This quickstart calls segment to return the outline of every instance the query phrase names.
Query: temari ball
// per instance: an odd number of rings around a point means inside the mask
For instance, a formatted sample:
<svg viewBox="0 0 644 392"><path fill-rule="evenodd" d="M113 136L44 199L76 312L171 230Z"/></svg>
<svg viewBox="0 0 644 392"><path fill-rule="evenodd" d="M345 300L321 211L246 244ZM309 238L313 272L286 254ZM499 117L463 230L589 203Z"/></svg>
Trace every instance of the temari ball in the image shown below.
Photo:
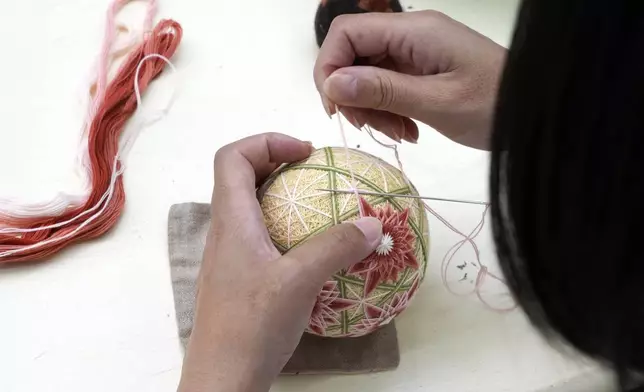
<svg viewBox="0 0 644 392"><path fill-rule="evenodd" d="M350 149L348 161L345 148L329 148L315 150L309 158L301 162L283 166L270 176L260 188L258 194L268 230L275 246L284 253L336 224L360 218L359 203L363 206L365 214L379 218L383 224L383 239L378 249L367 258L345 270L341 270L327 281L319 295L311 316L307 332L325 337L359 337L370 333L391 321L407 307L424 278L429 256L429 230L427 216L421 199L362 195L358 201L354 193L344 194L325 191L319 189L352 190L352 181L348 166L352 168L358 189L378 193L391 193L405 195L418 195L417 191L398 169L378 158L362 151Z"/></svg>

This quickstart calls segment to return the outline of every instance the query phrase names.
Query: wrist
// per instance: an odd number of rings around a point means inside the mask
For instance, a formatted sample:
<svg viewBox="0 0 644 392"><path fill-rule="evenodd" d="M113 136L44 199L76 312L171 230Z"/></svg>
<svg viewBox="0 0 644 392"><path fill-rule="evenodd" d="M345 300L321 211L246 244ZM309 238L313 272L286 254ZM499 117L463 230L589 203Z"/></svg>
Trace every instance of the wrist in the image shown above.
<svg viewBox="0 0 644 392"><path fill-rule="evenodd" d="M249 345L247 341L240 341L240 336L223 336L218 333L222 329L212 328L202 331L197 327L193 332L186 352L181 379L178 392L262 392L269 391L273 379L267 376L267 369L263 366L262 355Z"/></svg>

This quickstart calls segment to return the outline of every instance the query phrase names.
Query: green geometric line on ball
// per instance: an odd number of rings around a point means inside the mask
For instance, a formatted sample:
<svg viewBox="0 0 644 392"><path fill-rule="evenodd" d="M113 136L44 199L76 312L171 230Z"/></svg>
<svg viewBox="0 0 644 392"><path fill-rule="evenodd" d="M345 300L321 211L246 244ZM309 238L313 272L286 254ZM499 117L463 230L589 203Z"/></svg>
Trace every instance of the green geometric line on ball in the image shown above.
<svg viewBox="0 0 644 392"><path fill-rule="evenodd" d="M338 195L335 195L331 200L332 215L334 218L334 224L340 223L340 217L338 217L340 210L338 202ZM349 317L347 309L341 311L341 315L342 334L348 334L349 330ZM333 153L331 149L325 148L325 153L327 160L327 165L335 168L335 162ZM336 171L327 171L330 181L333 185L332 189L336 189L337 185ZM342 282L338 282L341 288L341 294L342 298L346 298L346 283Z"/></svg>
<svg viewBox="0 0 644 392"><path fill-rule="evenodd" d="M335 173L339 172L350 177L350 173L336 167L328 167L316 165L303 164L301 165L285 167L283 171L307 168L319 170L326 170L330 175L332 185L331 189L335 189ZM410 225L417 236L425 262L423 266L423 277L426 273L428 265L428 261L429 253L426 245L424 232L419 229L413 220L409 220ZM354 175L355 178L360 180L365 185L371 188L376 192L385 193L380 187L370 181L359 175ZM326 224L325 227L321 227L313 233L309 234L298 243L300 243L314 235L332 226ZM400 211L402 207L394 198L388 197L382 197L383 200L387 200L392 204ZM333 215L336 215L337 201L335 193L332 193L332 205ZM419 205L421 216L421 221L423 226L428 223L423 221L427 219L424 209ZM357 210L351 210L338 219L342 222L342 218L347 215L352 215L358 212ZM388 300L394 293L385 297L379 304L381 304ZM405 273L402 282L410 275L408 269ZM330 159L333 165L333 158L327 154L328 152L325 148L325 155ZM389 193L400 192L398 190ZM406 186L406 191L410 188ZM375 199L372 203L375 205Z"/></svg>
<svg viewBox="0 0 644 392"><path fill-rule="evenodd" d="M398 291L396 291L386 290L389 292L383 297L386 298L391 298L392 296L402 292L408 291L411 289L411 285L407 285L403 286L400 286ZM362 318L360 315L358 315L348 321L352 324L358 321ZM383 300L376 302L375 306L381 308L382 308L382 306L386 301L387 300L381 301Z"/></svg>
<svg viewBox="0 0 644 392"><path fill-rule="evenodd" d="M335 226L339 223L338 214L337 203L338 195L334 195L336 196L331 198L331 204L332 222ZM348 325L347 314L345 310L340 312L340 322L342 329L343 334L348 334ZM333 166L334 162L333 155L329 149L324 149L325 156L326 162L328 166ZM336 189L337 179L332 171L327 173L332 189ZM338 282L340 290L340 294L342 298L346 298L346 289L345 282Z"/></svg>
<svg viewBox="0 0 644 392"><path fill-rule="evenodd" d="M401 291L402 283L406 281L407 277L409 276L410 270L408 267L403 274L403 278L399 280L399 283L394 290L394 291L390 292L386 295L378 302L377 301L377 306L381 306L382 305L389 300L393 296Z"/></svg>
<svg viewBox="0 0 644 392"><path fill-rule="evenodd" d="M337 196L339 195L334 195L331 199L332 220L334 225L339 223L336 206L337 204ZM327 166L328 165L332 166L334 163L333 157L330 151L326 149L324 149ZM329 183L332 189L336 189L337 182L335 176L331 175L331 172L329 172Z"/></svg>
<svg viewBox="0 0 644 392"><path fill-rule="evenodd" d="M291 171L289 170L308 169L323 170L332 173L339 173L350 177L351 174L347 171L334 167L306 164L297 164L299 165L288 166L284 168L282 172ZM398 190L391 192L385 192L378 186L370 181L359 175L354 175L355 178L360 180L362 183L376 192L383 193L394 193ZM409 223L416 235L420 238L424 238L424 233L420 232L418 226L410 219ZM392 197L383 197L399 211L402 211L402 206ZM429 256L423 240L420 240L425 258ZM333 199L337 196L335 193L331 193ZM333 183L331 189L336 189Z"/></svg>
<svg viewBox="0 0 644 392"><path fill-rule="evenodd" d="M350 176L351 174L344 170L335 168L331 168L323 166L311 165L302 165L303 168L313 169L320 170L325 170L334 173L338 173L343 174L346 176ZM360 179L363 184L373 189L373 191L383 193L394 193L398 192L398 190L391 192L385 192L377 185L368 180L363 177L356 175L356 179ZM383 198L387 200L391 204L399 211L402 211L402 206L393 197L385 196ZM419 228L413 220L409 220L409 225L413 228L414 232L418 237L422 238L424 237L422 232L419 232ZM425 247L423 243L423 251ZM405 189L409 189L408 187Z"/></svg>
<svg viewBox="0 0 644 392"><path fill-rule="evenodd" d="M348 333L348 318L346 310L341 311L341 319L342 331L344 334ZM345 283L343 282L339 282L340 288L340 294L342 298L346 298L346 290Z"/></svg>
<svg viewBox="0 0 644 392"><path fill-rule="evenodd" d="M421 251L424 257L425 261L423 264L423 276L426 276L426 270L429 264L427 250L424 242L425 238L424 234L419 236L420 241L417 241L421 247ZM309 238L318 234L330 228L334 224L328 224L320 227L316 230L308 234L290 248L291 249L304 242ZM352 209L339 217L339 221L344 221L345 218L349 216L354 215L358 212L357 209ZM378 197L372 201L372 205L376 206L385 201L391 201L390 198L384 197ZM275 241L272 242L282 254L288 251L283 245L279 244ZM405 281L409 274L409 270L407 269L401 282ZM407 187L395 192L406 192L409 188ZM390 294L384 298L384 301L388 300L391 296ZM424 209L421 209L421 219L424 214ZM411 220L410 220L409 222L413 229L414 227ZM400 285L395 288L400 289L403 285ZM384 288L391 285L383 286ZM400 209L400 205L396 206ZM416 234L418 235L418 233L415 229ZM384 303L383 301L378 304Z"/></svg>
<svg viewBox="0 0 644 392"><path fill-rule="evenodd" d="M339 176L349 179L355 179L365 188L381 193L385 193L381 187L362 175L353 174L346 170L335 167L335 154L340 150L329 148L324 148L324 161L328 166L312 164L302 162L284 166L272 174L264 184L268 187L280 175L291 170L304 170L308 169L326 171L328 180L329 189L337 189L340 182ZM424 208L423 204L420 200L409 205L413 212L414 218L409 219L408 224L418 239L415 252L423 259L420 276L425 277L428 265L430 241L425 234L428 230L427 213ZM335 192L330 195L332 222L323 226L308 234L296 244L291 244L290 249L298 246L312 236L316 235L332 226L355 216L359 213L359 204L353 209L342 213L341 208L346 208L348 200L344 196L342 201ZM396 284L382 283L378 285L382 290L380 300L375 305L381 307L399 293L410 290L414 282L408 282L409 277L418 272L407 267L403 273L400 280L396 280ZM339 313L339 325L328 327L327 331L337 333L341 331L341 335L347 335L358 318L351 318L349 311L344 310ZM364 288L365 283L339 272L334 278L338 284L341 296L346 298L349 284ZM385 195L369 201L374 206L387 202L397 211L403 211L402 205L407 203L399 203L400 198L390 195ZM385 187L401 183L401 177L392 171L390 166L380 168ZM369 170L374 164L369 155L356 150L357 154L370 159L366 162L361 159L359 164L369 165L364 174L368 173L377 174ZM417 195L417 190L412 184L394 192L406 192ZM286 251L285 247L273 241L277 248ZM379 164L387 165L385 161L375 159ZM324 180L325 175L318 179ZM393 181L387 181L390 176ZM376 172L380 166L376 165Z"/></svg>
<svg viewBox="0 0 644 392"><path fill-rule="evenodd" d="M334 225L334 222L319 226L317 229L308 233L295 243L292 244L291 249L303 243L307 240L316 235L320 234ZM359 213L357 209L351 209L346 212L338 217L338 221L342 222L348 218ZM377 206L388 200L382 197L374 198L371 204L374 206ZM276 246L283 253L289 250L284 246L286 245L279 244L274 241L273 242Z"/></svg>
<svg viewBox="0 0 644 392"><path fill-rule="evenodd" d="M364 288L364 282L358 279L354 279L347 275L342 275L336 274L332 277L339 282L348 283L356 285ZM382 283L377 286L380 288L395 290L399 286L392 284ZM412 284L407 284L399 287L405 289L410 289L412 286Z"/></svg>
<svg viewBox="0 0 644 392"><path fill-rule="evenodd" d="M335 167L324 166L311 164L302 164L295 166L290 166L286 167L281 171L283 172L295 170L308 169L318 170L341 174L348 178L351 178L351 173L345 170ZM380 193L394 193L399 192L401 188L394 190L390 192L386 192L377 185L365 178L358 174L354 174L354 178L368 187L371 188L372 191ZM404 189L409 189L408 185ZM336 189L335 187L330 189ZM393 199L391 196L389 199Z"/></svg>

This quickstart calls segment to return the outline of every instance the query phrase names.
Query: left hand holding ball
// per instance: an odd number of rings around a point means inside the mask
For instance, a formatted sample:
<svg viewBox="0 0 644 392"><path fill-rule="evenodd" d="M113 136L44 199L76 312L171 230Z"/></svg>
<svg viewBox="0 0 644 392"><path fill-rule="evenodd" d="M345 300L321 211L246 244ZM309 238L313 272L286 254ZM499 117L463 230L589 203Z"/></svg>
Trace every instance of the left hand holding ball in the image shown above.
<svg viewBox="0 0 644 392"><path fill-rule="evenodd" d="M310 144L279 134L263 134L243 139L219 149L215 158L215 182L212 200L212 222L207 238L199 280L194 326L187 350L179 391L224 391L229 392L268 391L271 384L293 353L308 323L316 298L327 279L336 272L364 259L374 251L381 240L382 226L377 218L364 218L354 222L336 225L282 256L271 242L256 195L256 186L280 165L305 159L313 152Z"/></svg>

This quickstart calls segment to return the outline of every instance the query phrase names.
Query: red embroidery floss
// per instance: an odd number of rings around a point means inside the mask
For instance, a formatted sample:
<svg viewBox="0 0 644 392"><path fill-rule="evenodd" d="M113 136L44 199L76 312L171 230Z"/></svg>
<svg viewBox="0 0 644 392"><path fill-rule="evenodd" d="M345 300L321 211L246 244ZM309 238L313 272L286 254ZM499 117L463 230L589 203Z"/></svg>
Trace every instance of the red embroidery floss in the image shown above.
<svg viewBox="0 0 644 392"><path fill-rule="evenodd" d="M85 203L55 216L24 217L2 216L0 222L0 263L12 263L43 260L73 243L98 237L110 230L116 223L122 212L125 201L125 193L121 175L124 169L119 159L119 139L127 122L137 109L138 103L135 88L135 77L141 92L145 91L149 84L161 74L166 64L163 58L171 59L182 39L182 28L177 22L170 20L161 20L141 45L129 56L105 91L104 97L98 108L90 126L88 140L89 161L91 170L91 192Z"/></svg>

